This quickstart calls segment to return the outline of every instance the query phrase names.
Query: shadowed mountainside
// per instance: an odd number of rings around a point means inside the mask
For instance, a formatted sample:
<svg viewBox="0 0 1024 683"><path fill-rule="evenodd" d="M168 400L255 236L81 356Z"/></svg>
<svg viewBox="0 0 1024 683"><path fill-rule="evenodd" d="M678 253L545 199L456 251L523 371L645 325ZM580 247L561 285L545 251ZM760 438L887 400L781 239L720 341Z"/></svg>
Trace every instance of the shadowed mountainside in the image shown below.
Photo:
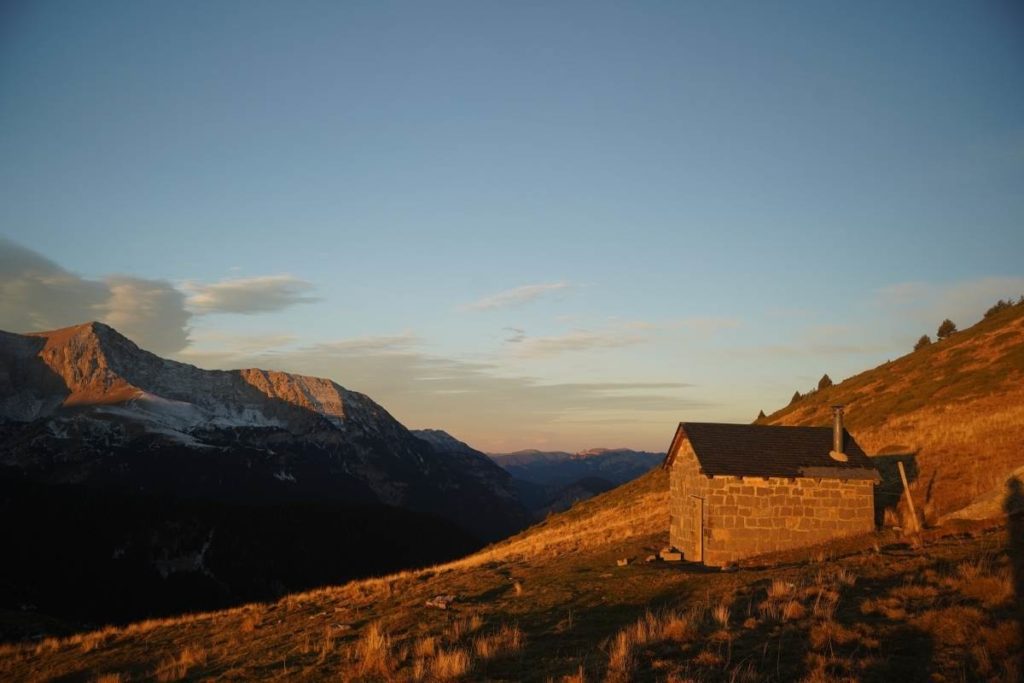
<svg viewBox="0 0 1024 683"><path fill-rule="evenodd" d="M538 520L553 512L564 511L576 503L635 479L659 465L664 457L664 453L653 453L621 448L617 449L595 448L575 453L526 450L503 454L490 454L491 458L514 477L514 483L521 499Z"/></svg>
<svg viewBox="0 0 1024 683"><path fill-rule="evenodd" d="M8 559L0 570L0 609L23 610L26 624L45 614L80 620L121 620L278 597L285 592L450 559L522 529L529 521L507 474L482 455L470 458L438 453L366 396L323 379L263 370L208 371L149 354L105 324L93 323L29 336L0 332L0 498Z"/></svg>

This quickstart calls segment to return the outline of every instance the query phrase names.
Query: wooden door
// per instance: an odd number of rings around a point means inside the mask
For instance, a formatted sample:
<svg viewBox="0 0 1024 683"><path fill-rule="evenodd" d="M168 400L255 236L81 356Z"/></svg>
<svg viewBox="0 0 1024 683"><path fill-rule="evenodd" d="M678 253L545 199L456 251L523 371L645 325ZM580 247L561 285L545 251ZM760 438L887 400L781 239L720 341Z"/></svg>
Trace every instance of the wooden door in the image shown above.
<svg viewBox="0 0 1024 683"><path fill-rule="evenodd" d="M703 559L703 500L698 497L694 496L690 498L691 504L690 517L691 515L691 528L693 532L692 540L693 556L686 559L701 563Z"/></svg>

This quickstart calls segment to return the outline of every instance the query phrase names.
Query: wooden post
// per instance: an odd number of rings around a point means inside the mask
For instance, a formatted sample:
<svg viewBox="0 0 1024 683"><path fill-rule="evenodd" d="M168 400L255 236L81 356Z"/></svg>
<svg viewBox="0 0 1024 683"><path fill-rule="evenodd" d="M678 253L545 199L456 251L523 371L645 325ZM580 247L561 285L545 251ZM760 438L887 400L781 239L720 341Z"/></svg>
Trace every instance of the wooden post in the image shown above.
<svg viewBox="0 0 1024 683"><path fill-rule="evenodd" d="M907 500L912 517L915 533L919 533L920 529L913 500L910 491L909 486L904 467L903 462L898 460L897 462Z"/></svg>

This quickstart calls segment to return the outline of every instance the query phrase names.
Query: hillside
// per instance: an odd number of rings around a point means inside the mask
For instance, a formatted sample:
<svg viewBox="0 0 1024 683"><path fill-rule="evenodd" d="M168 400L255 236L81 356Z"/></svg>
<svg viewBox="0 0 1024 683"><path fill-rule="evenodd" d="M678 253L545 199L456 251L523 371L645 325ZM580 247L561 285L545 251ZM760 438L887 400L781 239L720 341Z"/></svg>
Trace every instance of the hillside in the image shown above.
<svg viewBox="0 0 1024 683"><path fill-rule="evenodd" d="M1021 516L924 532L913 544L892 530L749 562L729 573L694 565L644 561L667 544L667 474L658 469L463 559L427 569L360 581L232 610L132 625L0 649L0 672L15 680L49 677L174 680L212 676L238 680L265 679L591 681L701 680L756 681L1018 680L1024 667L1019 608L1024 590L1024 533ZM827 423L830 403L847 403L850 430L867 451L917 452L919 470L915 489L932 516L1001 483L1019 461L1020 378L1024 312L1018 306L936 345L857 376L768 417L779 424ZM455 598L446 611L425 604L441 595ZM980 459L992 474L964 466L968 459ZM969 482L973 491L959 498L955 491Z"/></svg>
<svg viewBox="0 0 1024 683"><path fill-rule="evenodd" d="M793 425L828 425L831 405L845 404L846 424L863 448L870 454L914 454L914 480L912 491L928 522L935 522L985 496L1001 502L1009 475L1024 464L1024 305L1015 304L950 337L800 399L759 421L766 424ZM984 517L1000 511L997 504L977 513Z"/></svg>
<svg viewBox="0 0 1024 683"><path fill-rule="evenodd" d="M666 542L665 472L658 470L466 559L436 567L292 596L269 603L0 648L0 672L12 680L65 677L74 680L177 680L215 677L233 680L341 679L355 681L434 681L438 680L575 681L718 680L725 681L928 680L928 676L1014 681L1021 641L1013 610L1016 575L1010 559L1022 555L1021 548L1006 550L1006 531L978 529L972 535L950 538L927 536L917 551L889 533L844 542L776 560L778 564L721 572L690 565L642 561ZM447 610L426 605L440 595L454 598ZM629 566L617 566L618 558L630 558Z"/></svg>

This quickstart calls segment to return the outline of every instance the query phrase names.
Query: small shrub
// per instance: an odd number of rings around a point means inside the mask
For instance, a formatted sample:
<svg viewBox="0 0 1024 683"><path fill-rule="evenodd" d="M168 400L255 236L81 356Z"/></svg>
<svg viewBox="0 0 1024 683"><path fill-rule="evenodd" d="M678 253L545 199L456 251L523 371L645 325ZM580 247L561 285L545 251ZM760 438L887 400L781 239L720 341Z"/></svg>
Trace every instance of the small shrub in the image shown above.
<svg viewBox="0 0 1024 683"><path fill-rule="evenodd" d="M938 327L936 336L940 340L948 338L957 332L957 325L947 318Z"/></svg>
<svg viewBox="0 0 1024 683"><path fill-rule="evenodd" d="M784 620L789 621L799 620L805 616L806 610L800 602L796 600L789 600L783 609L782 616Z"/></svg>
<svg viewBox="0 0 1024 683"><path fill-rule="evenodd" d="M177 657L172 657L162 661L154 675L155 679L160 682L178 681L184 679L193 667L205 663L206 659L206 651L201 648L185 647Z"/></svg>
<svg viewBox="0 0 1024 683"><path fill-rule="evenodd" d="M730 617L730 611L729 606L724 603L721 603L713 609L712 614L714 621L720 625L724 629L728 628Z"/></svg>
<svg viewBox="0 0 1024 683"><path fill-rule="evenodd" d="M689 641L696 637L697 631L688 619L676 614L671 614L664 619L661 630L662 637L666 640L682 643Z"/></svg>
<svg viewBox="0 0 1024 683"><path fill-rule="evenodd" d="M826 372L819 381L817 387L819 391L826 389L833 386L833 382Z"/></svg>
<svg viewBox="0 0 1024 683"><path fill-rule="evenodd" d="M440 650L432 661L430 670L433 677L438 680L451 680L465 676L471 668L471 658L465 650L459 649Z"/></svg>
<svg viewBox="0 0 1024 683"><path fill-rule="evenodd" d="M474 649L478 657L485 660L511 652L519 651L522 647L524 639L522 632L518 626L506 626L502 627L493 633L476 638L473 643Z"/></svg>
<svg viewBox="0 0 1024 683"><path fill-rule="evenodd" d="M256 630L259 624L259 617L254 614L249 614L244 617L239 626L239 631L243 633L250 633Z"/></svg>
<svg viewBox="0 0 1024 683"><path fill-rule="evenodd" d="M780 602L773 600L766 600L758 608L761 615L764 620L772 622L777 622L781 620L782 616L782 607Z"/></svg>
<svg viewBox="0 0 1024 683"><path fill-rule="evenodd" d="M767 590L767 594L769 598L776 599L785 597L791 594L794 590L794 585L780 579L773 579Z"/></svg>
<svg viewBox="0 0 1024 683"><path fill-rule="evenodd" d="M437 649L437 638L430 636L419 639L415 643L413 649L414 654L418 657L423 658L433 657Z"/></svg>
<svg viewBox="0 0 1024 683"><path fill-rule="evenodd" d="M392 661L391 654L391 640L389 635L385 633L378 622L373 622L367 628L366 632L356 645L355 652L356 656L359 661L358 668L359 672L364 675L378 674L385 677L389 675Z"/></svg>
<svg viewBox="0 0 1024 683"><path fill-rule="evenodd" d="M836 581L841 585L852 586L856 583L856 576L845 567L840 567L835 574Z"/></svg>
<svg viewBox="0 0 1024 683"><path fill-rule="evenodd" d="M914 351L918 351L932 344L932 339L926 334L921 336L915 344L913 348Z"/></svg>

